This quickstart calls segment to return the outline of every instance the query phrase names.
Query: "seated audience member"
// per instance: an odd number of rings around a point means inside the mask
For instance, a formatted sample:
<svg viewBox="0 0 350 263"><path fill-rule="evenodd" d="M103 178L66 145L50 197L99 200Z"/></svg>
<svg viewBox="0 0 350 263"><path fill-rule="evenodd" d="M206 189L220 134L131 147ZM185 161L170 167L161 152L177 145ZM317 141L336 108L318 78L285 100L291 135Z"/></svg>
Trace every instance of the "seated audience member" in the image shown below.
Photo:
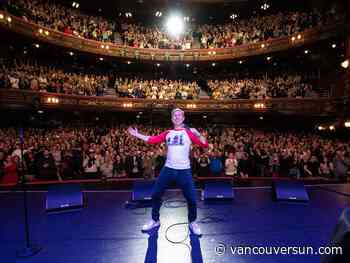
<svg viewBox="0 0 350 263"><path fill-rule="evenodd" d="M15 160L15 157L8 155L3 163L3 175L1 179L0 177L1 183L6 184L17 184L18 180L19 180L18 169L17 164Z"/></svg>
<svg viewBox="0 0 350 263"><path fill-rule="evenodd" d="M38 155L37 168L38 174L36 178L43 180L53 180L58 179L57 173L57 169L55 163L55 161L52 155L49 151L49 149L45 147L42 152L42 153Z"/></svg>
<svg viewBox="0 0 350 263"><path fill-rule="evenodd" d="M95 151L92 149L90 149L88 154L84 160L83 164L84 174L85 178L90 179L95 178L99 178L100 176L100 165L99 161L95 158Z"/></svg>
<svg viewBox="0 0 350 263"><path fill-rule="evenodd" d="M236 158L235 159L235 154L232 152L231 151L228 155L228 157L225 161L225 175L228 176L232 176L232 177L237 175L237 170L238 162Z"/></svg>

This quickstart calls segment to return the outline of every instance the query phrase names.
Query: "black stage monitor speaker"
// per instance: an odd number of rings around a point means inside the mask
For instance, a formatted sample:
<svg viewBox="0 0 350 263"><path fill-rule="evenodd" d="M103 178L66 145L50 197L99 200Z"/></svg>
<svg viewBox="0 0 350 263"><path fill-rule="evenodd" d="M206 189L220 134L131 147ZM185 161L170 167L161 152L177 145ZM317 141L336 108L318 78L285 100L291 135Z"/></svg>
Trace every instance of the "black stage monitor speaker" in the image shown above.
<svg viewBox="0 0 350 263"><path fill-rule="evenodd" d="M152 197L152 192L155 181L151 180L153 181L138 181L134 182L132 196L132 201L151 201Z"/></svg>
<svg viewBox="0 0 350 263"><path fill-rule="evenodd" d="M276 181L274 184L274 191L275 197L277 201L296 201L305 202L309 201L309 197L304 185L303 182L297 181Z"/></svg>
<svg viewBox="0 0 350 263"><path fill-rule="evenodd" d="M337 224L334 230L330 243L327 247L329 247L332 253L327 253L330 251L325 251L328 255L321 255L321 263L340 263L349 262L350 250L350 208L348 208L343 211Z"/></svg>
<svg viewBox="0 0 350 263"><path fill-rule="evenodd" d="M62 184L60 185L53 185L48 188L47 196L46 201L46 212L59 212L70 211L80 209L83 207L83 195L79 184Z"/></svg>
<svg viewBox="0 0 350 263"><path fill-rule="evenodd" d="M232 187L231 182L206 182L204 188L202 192L202 200L217 200L221 199L225 200L234 198L234 191Z"/></svg>

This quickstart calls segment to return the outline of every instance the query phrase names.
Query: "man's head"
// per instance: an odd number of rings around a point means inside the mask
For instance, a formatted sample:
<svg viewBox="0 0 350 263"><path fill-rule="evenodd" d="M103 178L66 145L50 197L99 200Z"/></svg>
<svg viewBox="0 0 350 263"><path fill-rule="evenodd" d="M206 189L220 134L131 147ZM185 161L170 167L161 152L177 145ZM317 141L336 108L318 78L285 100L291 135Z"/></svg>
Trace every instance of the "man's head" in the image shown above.
<svg viewBox="0 0 350 263"><path fill-rule="evenodd" d="M171 115L172 121L174 125L175 128L180 127L183 125L183 122L185 119L184 111L179 108L176 108L172 110Z"/></svg>
<svg viewBox="0 0 350 263"><path fill-rule="evenodd" d="M43 154L45 158L48 158L49 154L50 153L48 148L46 146L43 150Z"/></svg>

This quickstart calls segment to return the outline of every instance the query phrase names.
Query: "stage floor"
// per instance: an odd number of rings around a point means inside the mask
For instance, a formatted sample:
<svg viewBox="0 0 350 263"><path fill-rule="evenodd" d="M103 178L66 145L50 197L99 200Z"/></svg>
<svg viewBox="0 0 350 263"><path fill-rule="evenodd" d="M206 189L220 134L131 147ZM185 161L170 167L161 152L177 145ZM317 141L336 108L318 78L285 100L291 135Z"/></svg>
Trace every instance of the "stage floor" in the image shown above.
<svg viewBox="0 0 350 263"><path fill-rule="evenodd" d="M47 215L45 211L45 192L28 192L29 213L31 240L44 248L35 256L25 259L16 259L16 251L25 246L22 192L0 192L0 258L2 263L22 262L39 263L74 263L78 262L91 263L139 263L143 262L174 263L200 262L213 263L237 262L241 263L270 262L282 263L295 262L320 262L320 257L316 255L249 255L233 254L232 252L239 253L238 246L299 246L312 246L315 251L321 246L327 246L337 221L343 209L350 206L350 185L315 186L307 187L310 198L309 203L280 203L272 200L272 189L268 187L260 188L235 188L235 200L223 203L209 204L199 201L198 217L203 234L201 238L188 236L187 225L176 226L168 230L168 237L174 241L186 240L181 244L173 244L166 240L165 232L170 225L187 221L187 210L179 200L183 200L181 192L175 190L166 192L164 198L175 202L168 202L161 209L161 226L158 233L144 234L140 232L141 227L150 217L150 208L142 208L131 210L124 208L124 202L130 199L131 193L118 191L84 191L88 207L76 212ZM221 256L214 251L219 244L226 244L226 250ZM220 247L216 252L223 253Z"/></svg>

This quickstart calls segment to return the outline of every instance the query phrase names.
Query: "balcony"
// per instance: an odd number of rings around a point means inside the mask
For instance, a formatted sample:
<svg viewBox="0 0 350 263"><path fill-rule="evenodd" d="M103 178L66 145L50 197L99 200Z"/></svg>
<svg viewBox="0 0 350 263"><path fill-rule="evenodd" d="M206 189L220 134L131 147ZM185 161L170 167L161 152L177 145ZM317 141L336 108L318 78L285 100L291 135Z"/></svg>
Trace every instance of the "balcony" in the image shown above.
<svg viewBox="0 0 350 263"><path fill-rule="evenodd" d="M234 48L204 49L172 50L174 49L149 49L128 47L106 42L100 42L86 39L73 35L67 34L37 25L3 11L1 13L3 18L0 21L0 26L6 29L31 38L70 49L95 54L101 56L106 56L130 59L154 61L176 61L180 62L207 61L214 61L227 60L271 53L297 47L308 44L334 36L343 31L343 24L335 24L311 29L295 35L262 42L238 46Z"/></svg>
<svg viewBox="0 0 350 263"><path fill-rule="evenodd" d="M299 99L291 99L287 98L262 100L258 101L241 99L235 100L160 100L102 97L93 97L50 93L8 89L4 89L0 91L0 107L8 109L32 109L36 107L43 109L62 109L75 110L132 111L145 111L149 110L156 111L166 111L176 106L184 109L188 112L238 112L255 113L264 112L288 114L292 114L333 116L337 115L338 107L337 99L331 98L319 98L313 99L309 98Z"/></svg>

